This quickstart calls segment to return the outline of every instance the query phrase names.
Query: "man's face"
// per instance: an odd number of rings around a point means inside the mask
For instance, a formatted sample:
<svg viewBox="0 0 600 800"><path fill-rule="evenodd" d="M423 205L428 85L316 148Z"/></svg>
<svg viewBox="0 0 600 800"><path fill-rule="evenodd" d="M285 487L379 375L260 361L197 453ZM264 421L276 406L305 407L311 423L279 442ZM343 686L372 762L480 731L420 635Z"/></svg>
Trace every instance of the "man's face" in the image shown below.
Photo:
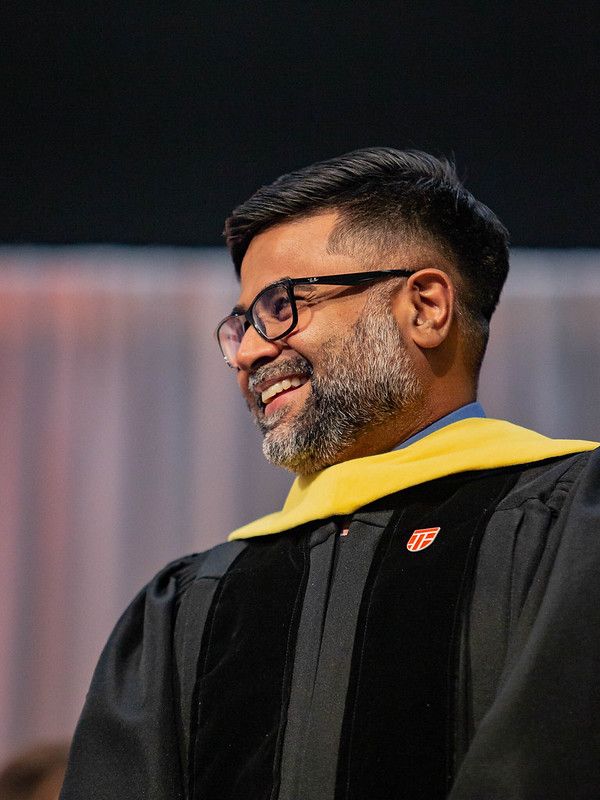
<svg viewBox="0 0 600 800"><path fill-rule="evenodd" d="M390 306L390 298L397 281L386 281L374 286L355 288L317 285L311 292L309 322L302 324L283 340L267 343L252 328L246 332L238 355L240 366L238 377L240 387L264 437L263 452L270 461L300 474L310 474L346 458L369 454L379 431L394 417L418 400L421 388L410 354ZM367 266L348 255L327 252L328 237L338 219L337 214L329 213L283 224L267 230L253 239L242 264L240 306L247 308L257 293L267 285L284 277L294 278L362 271ZM384 264L381 268L411 266L410 264Z"/></svg>

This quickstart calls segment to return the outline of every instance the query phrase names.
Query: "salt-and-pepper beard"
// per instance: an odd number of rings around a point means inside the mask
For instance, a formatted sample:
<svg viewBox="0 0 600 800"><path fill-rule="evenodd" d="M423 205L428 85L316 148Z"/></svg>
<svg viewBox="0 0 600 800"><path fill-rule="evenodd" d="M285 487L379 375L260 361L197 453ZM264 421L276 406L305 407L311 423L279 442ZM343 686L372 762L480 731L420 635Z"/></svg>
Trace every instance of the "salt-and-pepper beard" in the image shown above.
<svg viewBox="0 0 600 800"><path fill-rule="evenodd" d="M421 385L398 326L380 292L377 298L372 296L367 303L362 316L352 328L340 337L331 338L320 347L316 375L309 361L299 355L276 365L280 373L312 375L309 395L304 405L288 422L285 418L288 409L284 408L266 417L261 413L254 416L263 434L263 454L272 463L302 475L311 474L337 462L340 456L356 439L357 435L384 423L416 403L422 394ZM269 368L265 367L258 376L263 381Z"/></svg>

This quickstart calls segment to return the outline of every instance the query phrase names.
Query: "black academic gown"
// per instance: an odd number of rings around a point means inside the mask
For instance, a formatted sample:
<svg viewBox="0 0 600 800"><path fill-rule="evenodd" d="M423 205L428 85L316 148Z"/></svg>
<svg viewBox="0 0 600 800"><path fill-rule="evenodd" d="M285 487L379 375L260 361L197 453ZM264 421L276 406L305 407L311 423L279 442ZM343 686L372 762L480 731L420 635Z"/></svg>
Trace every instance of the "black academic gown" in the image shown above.
<svg viewBox="0 0 600 800"><path fill-rule="evenodd" d="M449 476L387 496L354 514L347 536L341 519L323 520L283 533L248 540L222 578L215 579L209 610L183 619L181 612L210 553L187 557L168 566L140 593L118 623L99 662L75 736L62 799L192 800L437 800L589 800L600 797L600 456L596 451L535 464ZM199 626L201 634L188 702L180 648ZM412 552L405 547L414 530L439 526L438 537L424 551Z"/></svg>

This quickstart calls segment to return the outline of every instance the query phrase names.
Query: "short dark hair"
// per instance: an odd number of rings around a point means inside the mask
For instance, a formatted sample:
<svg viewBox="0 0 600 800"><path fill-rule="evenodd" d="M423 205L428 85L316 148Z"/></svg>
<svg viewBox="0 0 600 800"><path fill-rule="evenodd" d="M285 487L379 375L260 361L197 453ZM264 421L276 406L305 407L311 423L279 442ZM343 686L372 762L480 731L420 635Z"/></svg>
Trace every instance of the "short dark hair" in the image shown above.
<svg viewBox="0 0 600 800"><path fill-rule="evenodd" d="M225 222L225 236L238 275L247 249L254 236L268 228L285 221L336 209L340 214L340 223L334 235L347 243L354 237L361 239L369 238L371 245L378 253L390 252L403 240L422 241L436 246L455 268L458 275L458 315L472 339L472 367L477 371L484 353L489 331L489 322L498 302L508 271L508 232L493 212L465 189L452 162L420 151L377 147L358 150L296 170L263 187L232 212Z"/></svg>

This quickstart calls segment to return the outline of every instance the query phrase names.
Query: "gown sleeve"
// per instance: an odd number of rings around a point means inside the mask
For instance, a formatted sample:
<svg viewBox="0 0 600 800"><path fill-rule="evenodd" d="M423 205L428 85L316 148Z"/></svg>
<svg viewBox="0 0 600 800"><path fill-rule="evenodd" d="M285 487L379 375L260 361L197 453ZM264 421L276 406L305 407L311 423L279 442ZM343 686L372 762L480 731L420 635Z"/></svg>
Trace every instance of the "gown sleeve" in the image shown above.
<svg viewBox="0 0 600 800"><path fill-rule="evenodd" d="M66 800L180 800L185 797L180 755L181 738L173 660L173 635L176 613L183 592L192 580L202 556L191 556L168 565L140 592L117 623L99 660L73 740L67 772L60 798Z"/></svg>
<svg viewBox="0 0 600 800"><path fill-rule="evenodd" d="M489 606L487 619L481 618L482 639L487 629L490 662L496 658L492 645L505 654L492 698L476 727L448 800L589 800L600 797L600 450L594 451L572 485L558 485L552 495L565 494L560 510L545 499L543 505L548 524L541 526L542 506L540 498L530 500L519 522L518 541L511 547L513 553L506 599L497 613ZM494 586L503 567L499 558L482 580L481 593ZM507 637L492 635L502 614ZM527 580L515 581L514 576L527 572ZM510 538L510 526L498 533ZM536 565L525 571L523 564ZM546 528L543 536L535 531Z"/></svg>

